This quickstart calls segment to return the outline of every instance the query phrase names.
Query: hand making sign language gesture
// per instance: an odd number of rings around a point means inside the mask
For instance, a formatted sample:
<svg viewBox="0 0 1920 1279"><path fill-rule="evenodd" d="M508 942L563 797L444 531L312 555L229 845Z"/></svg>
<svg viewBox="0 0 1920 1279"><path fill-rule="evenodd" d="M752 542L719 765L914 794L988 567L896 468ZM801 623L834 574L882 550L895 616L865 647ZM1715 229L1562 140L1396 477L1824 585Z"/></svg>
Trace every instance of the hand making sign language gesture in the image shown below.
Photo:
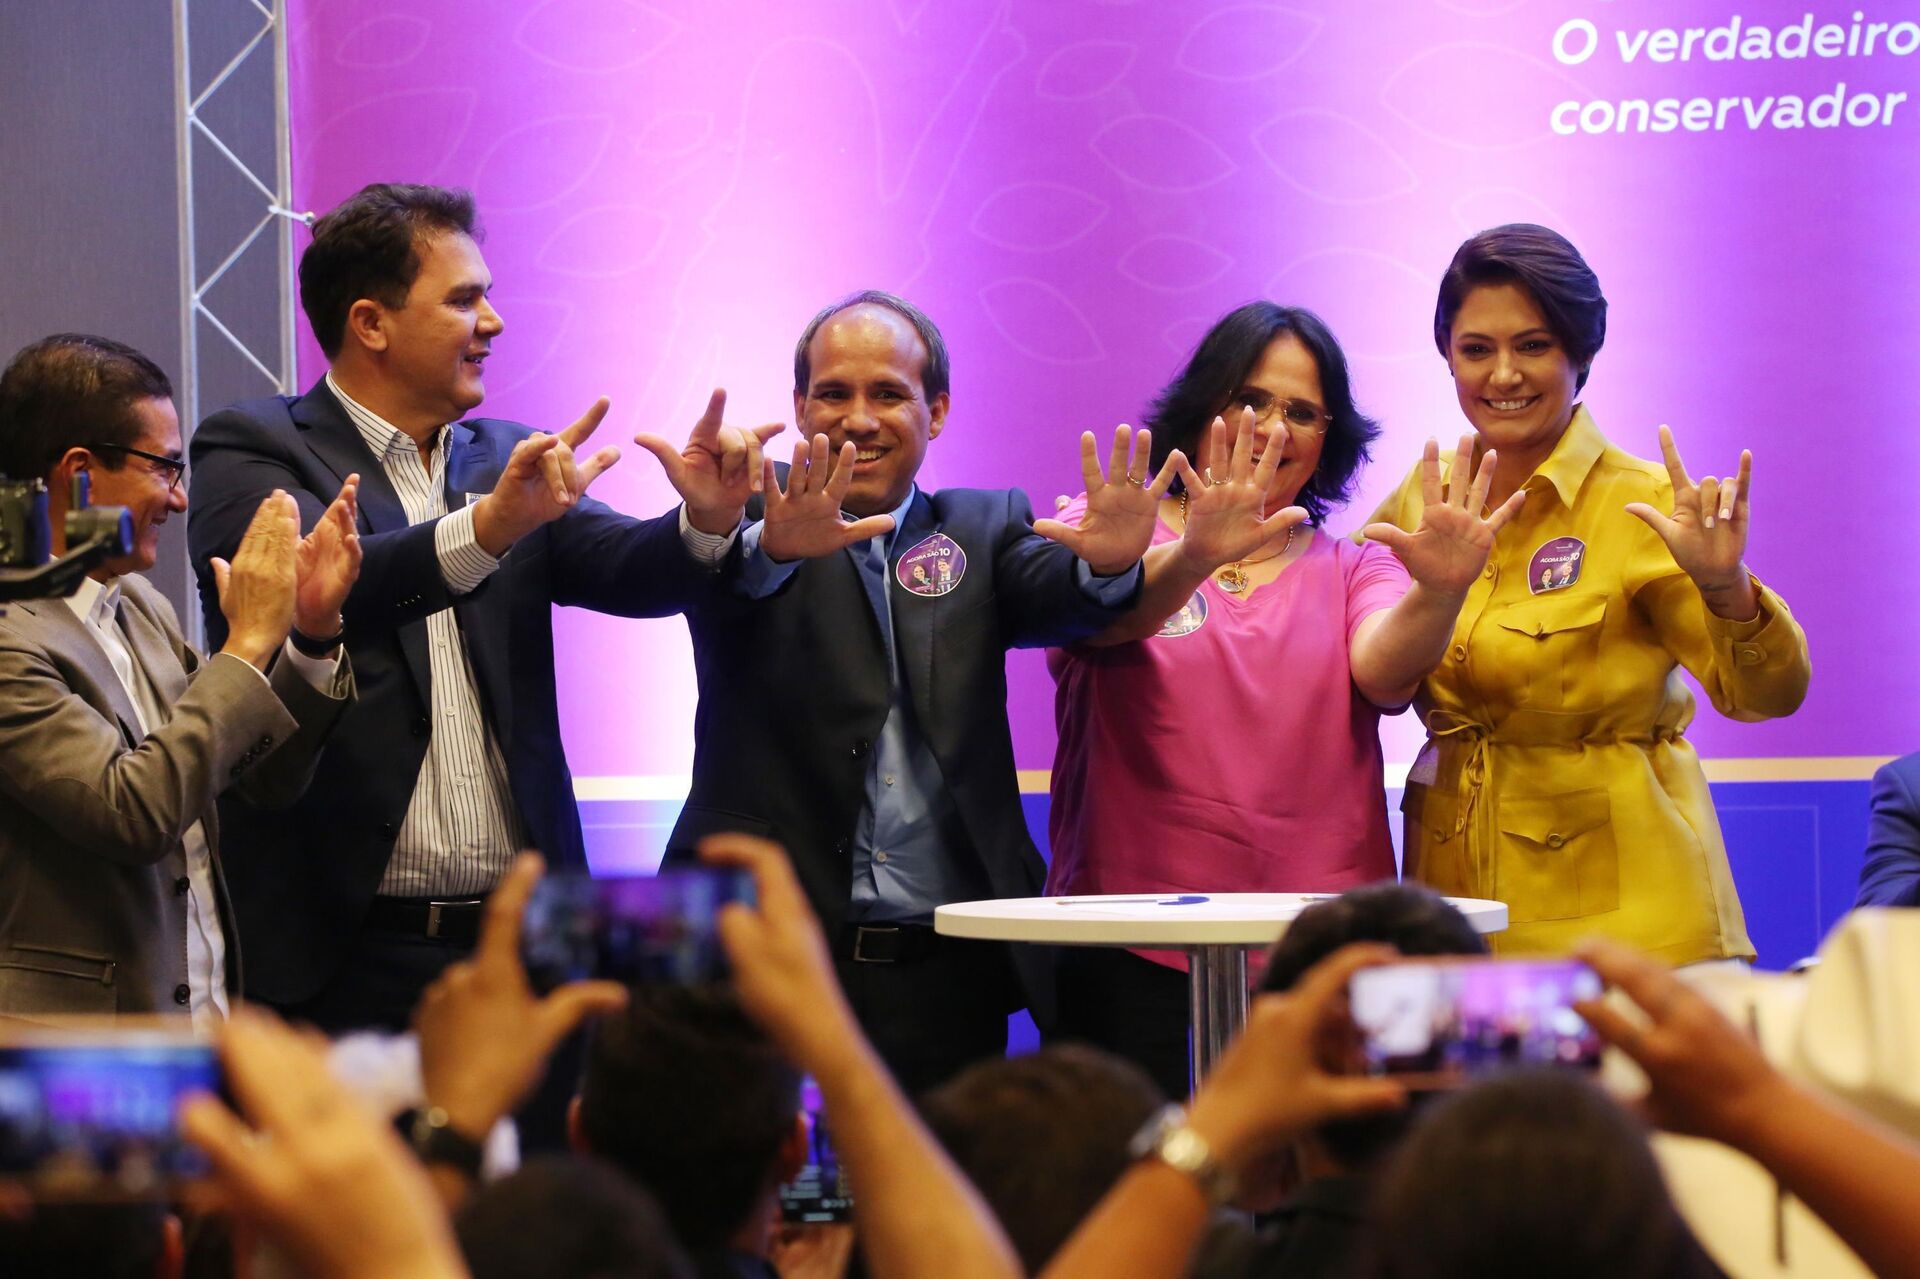
<svg viewBox="0 0 1920 1279"><path fill-rule="evenodd" d="M1170 487L1174 473L1171 461L1148 483L1152 434L1145 428L1136 433L1125 423L1116 429L1106 473L1101 470L1094 432L1082 432L1081 457L1086 493L1086 510L1078 527L1053 519L1035 520L1034 531L1069 548L1099 576L1114 576L1132 567L1146 551L1152 540L1158 504Z"/></svg>
<svg viewBox="0 0 1920 1279"><path fill-rule="evenodd" d="M843 518L841 505L852 482L858 449L851 439L843 444L836 460L832 459L828 436L823 431L796 443L784 487L780 484L772 459L762 460L765 509L760 547L769 558L780 563L823 556L890 531L895 526L891 514L874 515L849 521Z"/></svg>
<svg viewBox="0 0 1920 1279"><path fill-rule="evenodd" d="M1307 509L1293 504L1268 513L1265 506L1285 450L1277 445L1266 449L1257 463L1253 461L1256 416L1251 408L1243 409L1230 445L1225 419L1216 416L1209 429L1204 475L1197 473L1179 449L1171 454L1167 463L1182 479L1183 528L1180 554L1194 570L1209 575L1224 565L1250 559L1276 540L1290 537L1292 530L1310 519Z"/></svg>
<svg viewBox="0 0 1920 1279"><path fill-rule="evenodd" d="M1418 527L1410 534L1390 523L1374 523L1363 529L1363 537L1386 545L1403 562L1413 580L1427 590L1460 601L1485 567L1498 532L1519 510L1525 499L1525 489L1516 490L1499 508L1482 518L1481 513L1497 467L1497 451L1488 449L1477 472L1472 467L1473 433L1460 437L1448 485L1443 487L1439 473L1438 444L1431 438L1426 442L1422 462L1423 509ZM1460 482L1471 474L1471 483Z"/></svg>
<svg viewBox="0 0 1920 1279"><path fill-rule="evenodd" d="M786 428L778 421L743 429L723 424L726 390L716 388L683 449L676 450L664 437L645 432L635 435L634 442L654 455L686 505L688 522L697 530L714 535L730 534L738 525L749 497L762 489L762 446Z"/></svg>
<svg viewBox="0 0 1920 1279"><path fill-rule="evenodd" d="M474 534L482 549L497 559L518 539L574 508L596 478L620 459L618 448L604 447L582 460L578 455L606 415L611 401L602 396L575 422L557 434L535 432L516 444L493 490L474 505Z"/></svg>
<svg viewBox="0 0 1920 1279"><path fill-rule="evenodd" d="M1674 501L1671 517L1644 503L1630 503L1624 508L1650 526L1667 546L1676 564L1695 582L1710 610L1729 620L1750 620L1759 614L1758 599L1744 561L1750 518L1751 452L1742 450L1737 476L1720 478L1709 475L1695 484L1686 470L1668 425L1658 428L1663 457L1672 484Z"/></svg>

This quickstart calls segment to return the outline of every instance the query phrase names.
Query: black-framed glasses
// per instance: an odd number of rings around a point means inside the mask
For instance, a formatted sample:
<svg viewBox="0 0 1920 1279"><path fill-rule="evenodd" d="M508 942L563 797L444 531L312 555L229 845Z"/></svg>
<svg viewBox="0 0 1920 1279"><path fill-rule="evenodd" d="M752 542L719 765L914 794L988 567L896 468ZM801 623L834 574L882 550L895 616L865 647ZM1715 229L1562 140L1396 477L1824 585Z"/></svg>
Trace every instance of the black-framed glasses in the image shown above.
<svg viewBox="0 0 1920 1279"><path fill-rule="evenodd" d="M152 453L125 445L102 443L94 443L81 446L93 451L111 450L143 459L153 464L155 474L166 477L170 491L177 489L188 468L187 462L181 459Z"/></svg>
<svg viewBox="0 0 1920 1279"><path fill-rule="evenodd" d="M1257 423L1264 424L1278 417L1292 430L1304 434L1323 435L1330 425L1330 415L1319 405L1304 399L1278 398L1257 390L1247 390L1237 394L1231 402L1227 423L1228 427L1238 426L1234 419L1242 409L1252 409Z"/></svg>

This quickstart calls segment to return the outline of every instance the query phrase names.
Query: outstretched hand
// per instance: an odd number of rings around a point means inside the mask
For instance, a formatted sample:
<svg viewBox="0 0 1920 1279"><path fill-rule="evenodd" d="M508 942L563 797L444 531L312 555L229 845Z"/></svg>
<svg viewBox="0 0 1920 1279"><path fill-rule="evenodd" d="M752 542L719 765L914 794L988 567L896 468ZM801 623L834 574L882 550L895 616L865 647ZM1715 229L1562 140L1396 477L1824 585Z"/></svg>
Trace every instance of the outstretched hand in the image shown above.
<svg viewBox="0 0 1920 1279"><path fill-rule="evenodd" d="M1081 436L1081 457L1086 496L1086 510L1078 527L1053 519L1037 519L1033 526L1036 533L1067 546L1099 576L1112 576L1131 568L1150 547L1159 503L1169 489L1175 472L1170 462L1148 483L1152 434L1144 428L1135 434L1127 424L1117 427L1106 473L1102 473L1095 434L1089 430Z"/></svg>
<svg viewBox="0 0 1920 1279"><path fill-rule="evenodd" d="M1406 567L1414 582L1445 597L1463 597L1487 564L1497 533L1517 514L1525 500L1525 489L1516 490L1500 507L1483 518L1480 514L1495 473L1498 453L1489 448L1476 473L1472 467L1473 434L1461 436L1445 493L1439 475L1438 444L1432 437L1426 442L1422 462L1423 511L1418 527L1410 534L1390 523L1372 523L1363 530L1364 538L1387 545ZM1461 482L1471 473L1471 483Z"/></svg>
<svg viewBox="0 0 1920 1279"><path fill-rule="evenodd" d="M1742 450L1737 476L1720 478L1709 475L1695 484L1686 470L1669 427L1663 424L1658 428L1663 457L1672 485L1674 500L1673 514L1668 517L1645 503L1630 503L1624 508L1650 526L1667 546L1676 564L1695 582L1715 613L1738 619L1755 617L1759 607L1744 561L1750 520L1751 452Z"/></svg>
<svg viewBox="0 0 1920 1279"><path fill-rule="evenodd" d="M294 626L302 634L318 640L337 635L343 630L342 608L361 568L362 552L357 526L357 489L359 474L348 475L343 487L310 532L300 540L296 553L297 586Z"/></svg>
<svg viewBox="0 0 1920 1279"><path fill-rule="evenodd" d="M1210 574L1225 564L1247 559L1311 518L1305 507L1289 506L1268 514L1265 509L1270 489L1284 451L1277 443L1269 446L1256 464L1252 459L1255 426L1253 410L1244 408L1230 445L1226 421L1216 416L1209 429L1204 477L1196 473L1184 454L1175 449L1168 461L1182 481L1186 504L1180 554L1193 569Z"/></svg>
<svg viewBox="0 0 1920 1279"><path fill-rule="evenodd" d="M724 425L725 391L716 387L702 416L696 423L684 448L676 449L662 436L642 432L633 441L653 455L660 463L669 480L686 505L689 523L700 531L715 534L730 534L740 521L748 497L762 489L762 446L786 428L776 422L745 428Z"/></svg>
<svg viewBox="0 0 1920 1279"><path fill-rule="evenodd" d="M620 459L619 449L609 446L582 458L579 454L607 414L610 401L602 396L575 422L557 434L535 432L516 444L493 490L476 503L473 517L476 539L490 555L501 556L515 541L574 508L593 482Z"/></svg>
<svg viewBox="0 0 1920 1279"><path fill-rule="evenodd" d="M843 444L836 462L831 460L828 437L823 432L795 444L786 484L783 489L770 459L763 460L764 518L760 542L761 550L777 563L824 556L890 531L894 526L892 515L875 515L846 521L840 507L852 482L858 447L850 440Z"/></svg>

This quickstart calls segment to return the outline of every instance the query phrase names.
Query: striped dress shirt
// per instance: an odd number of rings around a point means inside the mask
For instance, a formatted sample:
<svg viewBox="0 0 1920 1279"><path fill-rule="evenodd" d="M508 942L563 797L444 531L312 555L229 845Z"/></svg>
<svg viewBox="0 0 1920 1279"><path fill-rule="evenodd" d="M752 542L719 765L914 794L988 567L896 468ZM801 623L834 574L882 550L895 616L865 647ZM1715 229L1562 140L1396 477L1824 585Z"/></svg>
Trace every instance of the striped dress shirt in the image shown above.
<svg viewBox="0 0 1920 1279"><path fill-rule="evenodd" d="M514 803L502 751L482 709L477 682L454 609L446 608L429 615L430 728L426 756L378 893L398 897L478 897L493 889L526 837ZM351 418L399 497L410 525L437 519L435 546L442 574L451 592L462 596L477 588L501 563L477 544L470 505L448 513L445 486L449 429L438 429L429 460L424 461L414 440L344 393L329 373L326 383Z"/></svg>

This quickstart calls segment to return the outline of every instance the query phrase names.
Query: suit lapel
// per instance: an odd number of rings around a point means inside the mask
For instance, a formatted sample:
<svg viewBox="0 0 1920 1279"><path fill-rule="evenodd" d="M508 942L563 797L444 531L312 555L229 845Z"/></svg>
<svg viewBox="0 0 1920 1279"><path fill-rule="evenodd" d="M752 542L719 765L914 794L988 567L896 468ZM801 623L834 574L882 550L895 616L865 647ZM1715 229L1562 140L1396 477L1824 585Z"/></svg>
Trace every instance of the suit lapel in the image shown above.
<svg viewBox="0 0 1920 1279"><path fill-rule="evenodd" d="M399 497L383 467L323 378L305 395L291 405L290 413L311 453L342 483L349 474L358 473L362 479L358 490L359 524L363 532L388 533L404 531L411 525ZM399 626L397 636L408 668L424 702L429 701L431 684L426 627L422 625Z"/></svg>
<svg viewBox="0 0 1920 1279"><path fill-rule="evenodd" d="M137 746L143 737L136 711L103 648L62 598L13 603L8 606L33 617L41 628L47 649L71 664L77 680L74 691L96 711L117 721L128 749Z"/></svg>
<svg viewBox="0 0 1920 1279"><path fill-rule="evenodd" d="M501 600L509 582L502 580L505 564L471 593L456 600L454 607L489 719L503 750L511 740L513 698L509 687L512 667L510 612ZM457 422L450 427L445 472L445 500L449 513L465 506L470 495L491 492L501 468L495 464L494 452L478 439L473 428ZM528 554L534 541L545 536L544 530L537 530L522 541L528 544L520 553Z"/></svg>
<svg viewBox="0 0 1920 1279"><path fill-rule="evenodd" d="M944 608L944 596L918 596L898 584L899 559L940 529L931 502L924 492L917 490L892 543L885 583L893 605L893 635L898 655L897 668L905 682L921 725L931 724L931 697L934 643Z"/></svg>
<svg viewBox="0 0 1920 1279"><path fill-rule="evenodd" d="M137 667L153 685L163 713L170 715L171 708L187 690L188 678L176 648L141 603L135 602L123 585L122 608L123 630Z"/></svg>

